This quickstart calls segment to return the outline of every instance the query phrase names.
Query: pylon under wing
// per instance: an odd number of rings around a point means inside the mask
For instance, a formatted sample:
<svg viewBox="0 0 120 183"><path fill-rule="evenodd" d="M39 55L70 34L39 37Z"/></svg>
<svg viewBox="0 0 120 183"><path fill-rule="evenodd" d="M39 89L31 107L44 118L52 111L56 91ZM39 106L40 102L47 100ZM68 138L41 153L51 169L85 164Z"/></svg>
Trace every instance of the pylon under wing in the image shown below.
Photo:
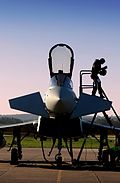
<svg viewBox="0 0 120 183"><path fill-rule="evenodd" d="M88 94L82 93L79 98L77 103L74 109L72 114L71 115L71 120L72 118L76 118L78 117L87 115L95 113L102 112L108 110L110 110L112 103L111 101L105 100L99 97L90 95Z"/></svg>
<svg viewBox="0 0 120 183"><path fill-rule="evenodd" d="M45 105L39 92L35 92L37 93L34 93L23 96L12 99L9 100L10 106L11 108L26 112L31 113L37 115L43 116L44 117L48 117L48 113L46 109Z"/></svg>

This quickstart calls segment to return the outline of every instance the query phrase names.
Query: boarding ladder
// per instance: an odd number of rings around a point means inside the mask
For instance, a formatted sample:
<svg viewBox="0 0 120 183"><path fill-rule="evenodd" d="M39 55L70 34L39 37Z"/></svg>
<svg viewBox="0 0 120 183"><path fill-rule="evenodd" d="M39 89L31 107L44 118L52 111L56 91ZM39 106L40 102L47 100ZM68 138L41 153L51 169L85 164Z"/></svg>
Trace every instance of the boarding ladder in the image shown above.
<svg viewBox="0 0 120 183"><path fill-rule="evenodd" d="M91 73L91 70L81 70L80 73L80 82L79 91L79 95L81 95L81 93L82 93L84 89L93 89L93 84L84 84L83 81L83 77L87 75L88 76L90 77ZM88 132L87 133L82 145L80 149L80 151L77 158L77 160L78 162L80 158L85 144L88 136L89 134L89 132L91 129L97 115L97 113L95 113L91 122L91 124ZM116 135L117 136L116 132L114 130L114 126L111 121L109 117L108 116L104 110L103 114L107 121L109 125L113 127L113 131ZM120 122L120 119L118 115L113 106L111 106L111 108L113 111L119 122ZM103 94L106 100L109 100L106 94L102 88L102 90Z"/></svg>
<svg viewBox="0 0 120 183"><path fill-rule="evenodd" d="M90 84L84 84L83 81L83 77L87 75L88 76L90 77L91 73L91 70L81 70L80 73L80 81L79 92L79 96L83 91L83 89L93 89L93 83L92 85Z"/></svg>
<svg viewBox="0 0 120 183"><path fill-rule="evenodd" d="M82 78L86 75L88 75L90 79L91 71L92 70L81 70L80 73L80 82L79 91L79 95L81 95L81 93L82 93L84 89L93 89L93 84L84 84L83 81L84 78ZM119 122L120 122L120 119L118 115L113 106L111 106L111 108L113 111ZM106 99L109 101L109 99L106 94L104 90L103 89L102 87L102 91L105 98Z"/></svg>

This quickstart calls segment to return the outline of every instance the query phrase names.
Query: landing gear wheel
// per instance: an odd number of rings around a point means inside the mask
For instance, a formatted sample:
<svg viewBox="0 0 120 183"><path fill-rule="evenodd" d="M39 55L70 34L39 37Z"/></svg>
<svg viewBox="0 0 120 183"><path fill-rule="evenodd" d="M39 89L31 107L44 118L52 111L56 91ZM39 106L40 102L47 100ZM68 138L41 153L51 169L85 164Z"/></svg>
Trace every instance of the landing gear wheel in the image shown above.
<svg viewBox="0 0 120 183"><path fill-rule="evenodd" d="M58 167L62 166L62 158L61 154L57 154L55 157L56 162Z"/></svg>
<svg viewBox="0 0 120 183"><path fill-rule="evenodd" d="M12 148L11 153L11 164L13 165L17 165L18 163L18 152L17 148Z"/></svg>
<svg viewBox="0 0 120 183"><path fill-rule="evenodd" d="M77 160L75 159L73 159L72 164L73 166L77 166L78 164Z"/></svg>

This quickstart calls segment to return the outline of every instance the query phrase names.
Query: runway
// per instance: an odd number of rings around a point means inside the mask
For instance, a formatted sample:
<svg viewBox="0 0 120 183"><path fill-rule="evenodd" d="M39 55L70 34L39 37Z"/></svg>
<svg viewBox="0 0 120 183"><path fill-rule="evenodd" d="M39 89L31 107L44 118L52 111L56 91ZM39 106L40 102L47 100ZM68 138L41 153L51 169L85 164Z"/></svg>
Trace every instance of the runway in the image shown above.
<svg viewBox="0 0 120 183"><path fill-rule="evenodd" d="M79 183L83 182L88 183L105 183L107 182L112 183L116 183L120 182L120 171L119 169L111 170L106 170L102 167L96 166L91 166L87 165L83 167L71 167L68 162L68 164L58 168L56 165L48 163L44 163L44 161L42 155L41 149L37 148L24 148L23 151L24 156L23 157L22 161L19 162L19 165L10 165L10 151L9 153L6 148L0 150L0 183L15 183L13 182L22 183L50 183ZM81 161L87 160L88 161L92 161L97 159L97 151L95 150L84 150L83 155L82 153ZM69 162L69 157L66 151L66 150L63 149L63 160ZM49 160L53 160L56 150L55 150L52 155L51 159ZM74 152L75 156L78 152L77 148ZM48 153L48 151L46 148L46 152Z"/></svg>

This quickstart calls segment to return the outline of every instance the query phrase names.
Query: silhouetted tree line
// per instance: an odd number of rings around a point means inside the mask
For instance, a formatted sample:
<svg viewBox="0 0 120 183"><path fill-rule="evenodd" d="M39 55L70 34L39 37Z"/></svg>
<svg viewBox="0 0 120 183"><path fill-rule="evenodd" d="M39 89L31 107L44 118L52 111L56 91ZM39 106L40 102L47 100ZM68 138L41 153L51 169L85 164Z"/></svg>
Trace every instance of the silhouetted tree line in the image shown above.
<svg viewBox="0 0 120 183"><path fill-rule="evenodd" d="M15 115L10 115L0 116L0 125L8 125L14 123L12 124L22 123L24 121L32 121L37 120L38 116L29 114L21 114L17 115L17 114ZM97 116L94 123L104 125L106 125L110 126L109 125L106 120L103 116ZM111 116L110 118L113 125L116 127L120 128L120 123L116 117L115 116ZM33 128L32 124L30 125L21 126L21 130L22 132L26 132L28 129L28 127L30 131L31 129L31 133ZM90 116L84 116L86 117L82 117L82 119L88 121L92 121L92 118L94 117ZM8 133L12 133L13 128L5 128L5 132Z"/></svg>

